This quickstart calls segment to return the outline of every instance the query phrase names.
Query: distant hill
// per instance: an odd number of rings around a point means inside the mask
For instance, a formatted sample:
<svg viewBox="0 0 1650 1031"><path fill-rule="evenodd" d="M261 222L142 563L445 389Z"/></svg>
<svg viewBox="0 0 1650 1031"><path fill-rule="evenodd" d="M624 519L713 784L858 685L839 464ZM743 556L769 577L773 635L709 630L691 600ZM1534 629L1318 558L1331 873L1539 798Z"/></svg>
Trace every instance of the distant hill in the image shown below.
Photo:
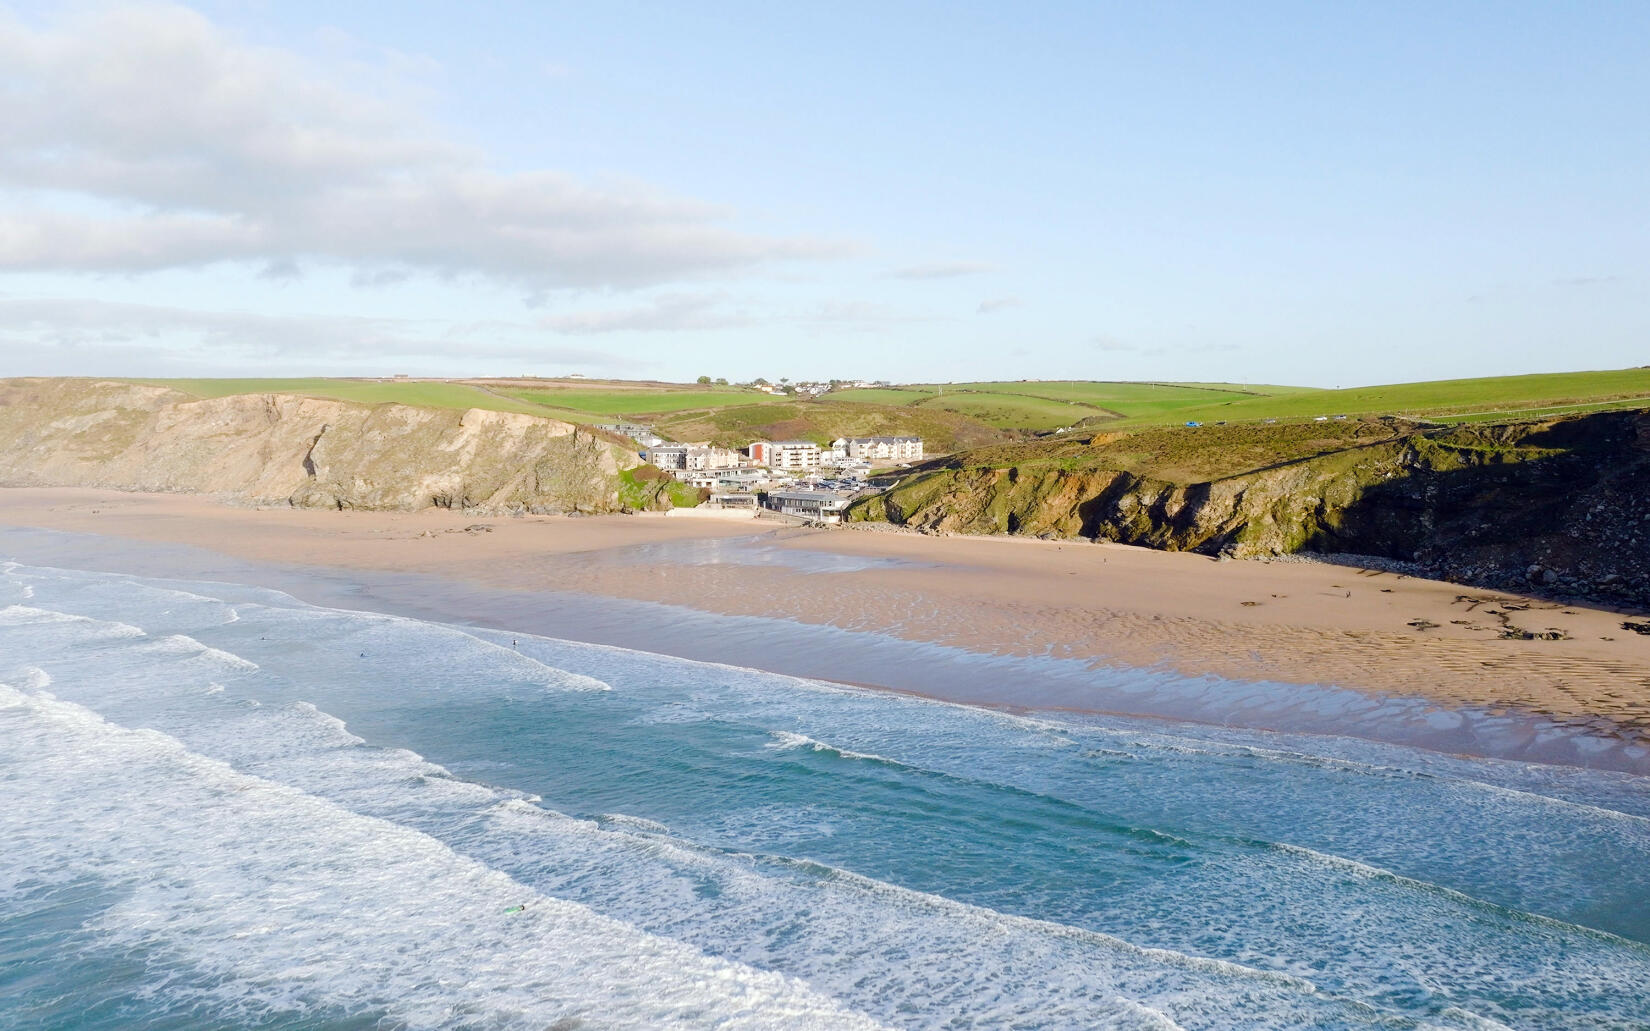
<svg viewBox="0 0 1650 1031"><path fill-rule="evenodd" d="M330 398L369 404L392 402L425 407L492 410L536 415L582 424L628 421L650 424L673 438L739 445L758 438L804 438L823 442L841 435L916 434L928 439L930 452L942 453L1062 431L1127 430L1201 422L1308 421L1319 416L1388 415L1435 422L1543 416L1650 403L1650 368L1425 382L1331 390L1260 384L1076 381L1005 381L914 385L833 391L814 401L742 387L643 381L502 378L443 381L343 379L186 379L138 381L202 398L271 393Z"/></svg>
<svg viewBox="0 0 1650 1031"><path fill-rule="evenodd" d="M1355 554L1402 562L1409 571L1457 582L1650 607L1650 409L1640 408L1506 422L1467 421L1443 425L1380 417L1101 432L982 448L922 464L886 493L858 501L848 512L852 521L885 522L926 531L1101 540L1243 558L1311 552Z"/></svg>

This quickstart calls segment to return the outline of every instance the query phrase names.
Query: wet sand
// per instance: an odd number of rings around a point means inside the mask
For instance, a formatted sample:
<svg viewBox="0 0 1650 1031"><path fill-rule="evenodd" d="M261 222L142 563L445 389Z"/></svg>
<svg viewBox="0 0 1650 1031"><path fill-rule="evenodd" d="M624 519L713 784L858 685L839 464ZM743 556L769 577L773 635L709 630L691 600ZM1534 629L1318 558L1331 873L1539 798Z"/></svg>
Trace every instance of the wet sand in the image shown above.
<svg viewBox="0 0 1650 1031"><path fill-rule="evenodd" d="M658 516L483 518L438 509L410 514L238 508L200 497L70 489L0 489L0 523L186 545L253 562L420 574L509 590L548 590L681 605L713 613L772 617L886 634L986 653L1073 658L1243 679L1333 685L1385 696L1432 699L1440 706L1539 714L1633 739L1650 739L1650 637L1621 627L1640 616L1560 604L1351 567L1306 563L1229 562L1106 544L928 536L854 529L818 530L757 521ZM1523 640L1522 632L1556 636Z"/></svg>

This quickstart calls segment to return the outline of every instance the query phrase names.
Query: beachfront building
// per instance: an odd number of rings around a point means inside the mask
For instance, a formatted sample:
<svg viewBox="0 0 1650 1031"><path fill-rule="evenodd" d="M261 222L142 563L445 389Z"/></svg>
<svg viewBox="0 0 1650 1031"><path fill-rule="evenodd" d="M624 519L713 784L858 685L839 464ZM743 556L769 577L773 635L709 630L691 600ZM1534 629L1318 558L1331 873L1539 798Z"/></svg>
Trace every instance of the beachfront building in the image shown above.
<svg viewBox="0 0 1650 1031"><path fill-rule="evenodd" d="M861 459L873 462L909 462L919 460L924 456L923 439L915 436L881 436L865 438L851 438L843 441L847 457L853 459Z"/></svg>
<svg viewBox="0 0 1650 1031"><path fill-rule="evenodd" d="M821 448L811 441L791 440L774 442L762 441L754 442L746 449L753 462L780 470L805 470L817 468L820 464Z"/></svg>
<svg viewBox="0 0 1650 1031"><path fill-rule="evenodd" d="M744 490L764 488L780 480L789 481L790 476L777 476L773 471L766 468L744 466L715 472L717 486L723 489Z"/></svg>
<svg viewBox="0 0 1650 1031"><path fill-rule="evenodd" d="M851 499L845 495L824 491L796 490L771 491L767 496L768 507L783 514L829 523L840 522L842 513Z"/></svg>
<svg viewBox="0 0 1650 1031"><path fill-rule="evenodd" d="M737 450L711 446L690 445L687 449L684 468L688 470L697 471L731 469L738 467L743 464L743 457Z"/></svg>
<svg viewBox="0 0 1650 1031"><path fill-rule="evenodd" d="M759 508L758 499L754 493L731 491L713 493L707 501L701 503L701 507L707 507L711 508L754 511Z"/></svg>
<svg viewBox="0 0 1650 1031"><path fill-rule="evenodd" d="M661 444L647 449L643 454L647 461L661 470L683 470L687 468L687 458L690 447L684 444Z"/></svg>

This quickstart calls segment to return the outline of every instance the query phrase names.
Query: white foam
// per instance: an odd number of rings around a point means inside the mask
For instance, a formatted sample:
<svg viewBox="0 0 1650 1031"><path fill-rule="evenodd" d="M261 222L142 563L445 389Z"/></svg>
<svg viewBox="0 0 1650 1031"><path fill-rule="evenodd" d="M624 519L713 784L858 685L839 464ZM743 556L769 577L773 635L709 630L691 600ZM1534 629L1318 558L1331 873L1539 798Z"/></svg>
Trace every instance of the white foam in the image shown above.
<svg viewBox="0 0 1650 1031"><path fill-rule="evenodd" d="M1176 878L1182 925L1198 925L1202 895L1247 897L1259 888L1267 911L1246 916L1222 939L1221 917L1231 910L1211 904L1208 936L1198 946L1140 953L1117 948L1117 940L1067 938L1060 924L1005 924L989 910L960 913L881 884L882 895L831 868L728 855L671 840L662 825L622 818L577 822L517 799L498 801L503 791L454 779L412 752L370 748L335 718L303 703L273 703L191 738L191 747L365 814L430 826L440 817L437 803L486 810L485 830L442 833L443 839L551 896L574 883L602 911L729 957L806 976L820 991L876 1003L876 1016L905 1023L902 1013L921 1013L908 1023L939 1025L943 1014L979 1014L978 1024L1020 1022L1046 1009L1066 1017L1052 1023L1099 1025L1148 1018L1124 1015L1124 1001L1200 1027L1281 1021L1295 1007L1333 1014L1328 1023L1362 1023L1343 1019L1345 1003L1297 987L1249 993L1255 963L1289 962L1309 987L1310 971L1300 962L1318 954L1381 974L1385 963L1422 982L1476 961L1475 936L1458 932L1459 914L1447 907L1431 910L1448 931L1433 938L1424 910L1401 897L1417 884L1367 864L1319 853L1288 855L1283 863L1275 851L1235 859L1218 854ZM437 693L491 686L505 671L511 685L544 683L547 664L518 665L497 646L467 652L469 635L401 620L322 611L280 614L280 641L305 641L311 632L331 640L339 622L371 635L373 657L416 668L436 653L442 666L465 669L473 679L456 688L435 675L419 685ZM922 770L1014 787L1013 764L996 765L1024 742L993 731L989 738L969 738L972 752L934 763L934 747L960 721L996 720L996 715L931 702L934 720L900 721L897 753L922 756ZM1542 937L1526 942L1531 960L1497 967L1489 959L1478 984L1507 978L1566 983L1573 968L1588 992L1631 991L1644 964L1613 964L1607 952L1565 955L1574 938ZM758 701L804 711L785 680L743 670L735 688L696 689L689 697L719 719L750 720ZM810 717L797 724L884 748L885 704L911 715L904 701L876 695L870 728L852 709L808 701ZM1149 757L1140 731L1072 731L1067 725L1012 716L999 725L1067 741L1125 737ZM337 680L344 663L288 659L284 652L255 652L273 670L298 669L319 685ZM1178 754L1277 761L1244 747L1211 743ZM1244 960L1230 967L1189 968L1173 959L1203 949ZM774 750L842 751L806 734L775 734ZM1337 893L1338 878L1315 868L1381 882L1357 893ZM61 691L91 694L95 665ZM657 677L651 658L609 650ZM211 662L187 671L202 678L218 675ZM1397 778L1414 785L1435 780L1425 774ZM1356 904L1359 920L1349 923L1343 903ZM248 620L273 619L273 613L248 610ZM957 764L970 755L984 767Z"/></svg>
<svg viewBox="0 0 1650 1031"><path fill-rule="evenodd" d="M674 1024L730 1028L875 1026L789 979L718 960L531 889L406 828L360 816L299 791L246 775L192 753L164 734L116 728L81 706L0 688L0 710L7 712L7 752L31 771L23 791L16 780L0 782L0 828L22 848L12 861L26 870L56 868L124 884L130 894L95 922L104 943L165 966L163 982L200 995L228 1013L257 1014L300 1008L310 1013L383 1013L400 1027L444 1027L457 1023L503 1027L540 1027L571 1016L621 1028Z"/></svg>
<svg viewBox="0 0 1650 1031"><path fill-rule="evenodd" d="M771 736L775 739L766 746L770 750L783 751L805 748L818 752L833 754L845 759L870 761L896 765L907 765L896 760L872 753L854 751L826 743L804 735L783 731L772 731Z"/></svg>
<svg viewBox="0 0 1650 1031"><path fill-rule="evenodd" d="M207 645L188 635L173 634L154 640L145 646L145 651L163 656L205 660L224 669L247 673L254 672L260 669L259 665L238 655Z"/></svg>

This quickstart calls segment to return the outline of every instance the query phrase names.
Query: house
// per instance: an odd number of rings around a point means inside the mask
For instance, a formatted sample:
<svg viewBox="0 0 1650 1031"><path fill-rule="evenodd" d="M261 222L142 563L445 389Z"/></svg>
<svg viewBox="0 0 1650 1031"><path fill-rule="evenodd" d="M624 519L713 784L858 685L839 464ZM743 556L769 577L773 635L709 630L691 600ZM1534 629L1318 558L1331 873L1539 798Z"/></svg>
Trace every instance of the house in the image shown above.
<svg viewBox="0 0 1650 1031"><path fill-rule="evenodd" d="M923 438L912 436L885 436L879 437L845 439L844 444L848 458L879 462L909 462L919 460L924 456Z"/></svg>
<svg viewBox="0 0 1650 1031"><path fill-rule="evenodd" d="M767 497L768 507L783 514L829 523L840 522L842 510L846 508L850 499L844 495L823 491L797 490L771 491Z"/></svg>

